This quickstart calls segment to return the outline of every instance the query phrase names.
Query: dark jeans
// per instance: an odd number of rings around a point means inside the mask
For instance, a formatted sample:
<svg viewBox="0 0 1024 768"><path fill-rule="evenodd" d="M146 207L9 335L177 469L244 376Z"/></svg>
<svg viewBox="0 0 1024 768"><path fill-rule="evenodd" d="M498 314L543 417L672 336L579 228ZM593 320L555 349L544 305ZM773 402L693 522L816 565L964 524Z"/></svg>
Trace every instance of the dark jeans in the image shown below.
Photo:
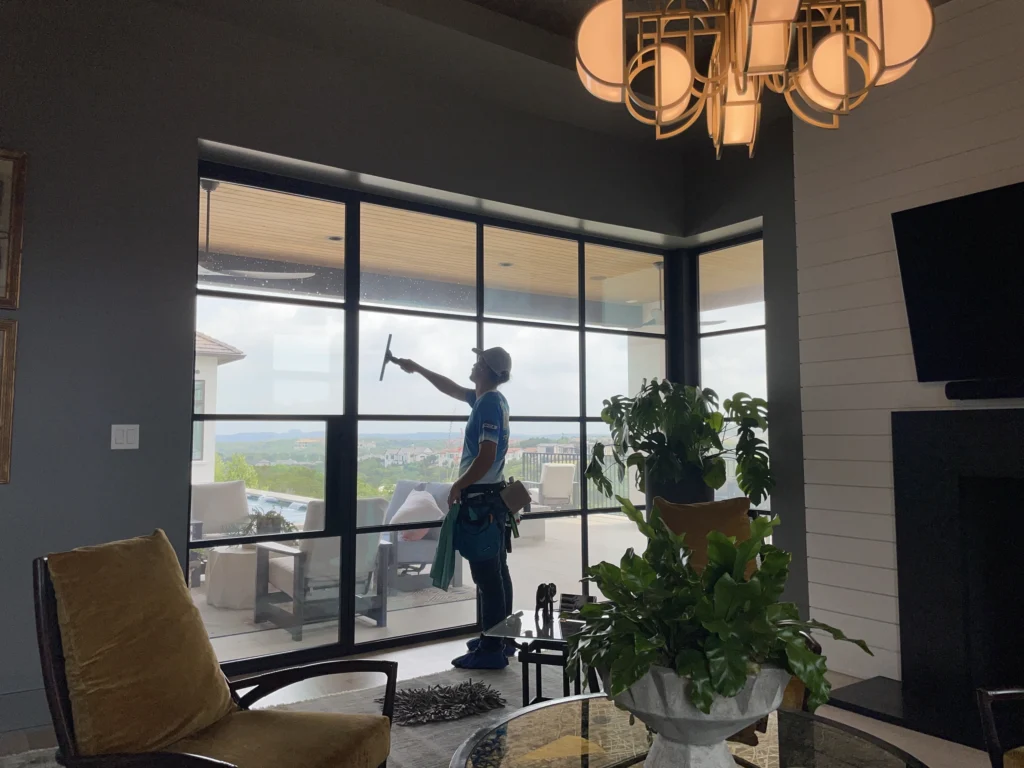
<svg viewBox="0 0 1024 768"><path fill-rule="evenodd" d="M480 593L481 617L483 628L487 630L500 623L512 613L513 587L507 564L507 550L503 545L499 556L488 560L470 563L471 576ZM495 496L471 497L464 502L481 514L492 514L501 528L503 542L507 528L507 509L499 497ZM500 638L482 637L480 645L481 651L496 651L502 649L504 644Z"/></svg>

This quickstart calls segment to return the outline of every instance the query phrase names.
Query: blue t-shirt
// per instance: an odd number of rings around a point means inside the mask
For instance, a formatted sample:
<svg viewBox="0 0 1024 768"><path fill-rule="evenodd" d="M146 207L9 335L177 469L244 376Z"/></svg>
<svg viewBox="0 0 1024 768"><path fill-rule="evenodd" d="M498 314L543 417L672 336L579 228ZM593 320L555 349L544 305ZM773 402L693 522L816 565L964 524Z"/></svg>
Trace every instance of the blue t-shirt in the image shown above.
<svg viewBox="0 0 1024 768"><path fill-rule="evenodd" d="M504 478L503 472L509 439L509 405L504 395L496 391L490 391L477 398L475 392L470 390L466 401L473 407L465 429L465 437L460 466L460 475L468 469L479 454L481 442L487 441L496 443L497 447L495 460L488 472L476 483L481 484L492 484L501 482Z"/></svg>

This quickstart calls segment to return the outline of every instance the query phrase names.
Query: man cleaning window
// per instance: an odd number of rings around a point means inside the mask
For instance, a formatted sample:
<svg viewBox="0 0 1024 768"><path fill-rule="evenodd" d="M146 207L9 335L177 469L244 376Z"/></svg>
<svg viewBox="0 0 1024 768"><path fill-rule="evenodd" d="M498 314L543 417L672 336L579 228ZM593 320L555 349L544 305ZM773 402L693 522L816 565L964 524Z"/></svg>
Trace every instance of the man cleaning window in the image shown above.
<svg viewBox="0 0 1024 768"><path fill-rule="evenodd" d="M448 378L427 369L410 359L393 360L407 373L419 373L441 392L470 405L472 410L467 422L458 478L453 484L448 497L449 513L457 509L459 530L463 533L463 540L474 540L461 554L470 562L471 576L480 593L482 623L485 629L495 626L511 614L513 593L507 562L507 531L509 512L499 493L505 488L504 467L509 438L509 405L504 395L497 391L498 386L510 380L511 358L505 348L493 347L485 350L473 349L478 358L470 373L473 389L465 388ZM506 646L501 638L482 637L468 642L469 653L452 660L454 666L467 669L500 669L508 666L508 656L514 654L514 646Z"/></svg>

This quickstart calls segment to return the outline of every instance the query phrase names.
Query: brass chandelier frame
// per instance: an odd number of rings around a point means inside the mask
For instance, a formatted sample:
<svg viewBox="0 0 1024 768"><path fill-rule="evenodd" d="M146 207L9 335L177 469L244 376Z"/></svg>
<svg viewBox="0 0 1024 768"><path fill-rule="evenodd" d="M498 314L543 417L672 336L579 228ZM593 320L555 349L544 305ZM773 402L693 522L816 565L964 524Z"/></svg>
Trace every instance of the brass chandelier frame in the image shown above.
<svg viewBox="0 0 1024 768"><path fill-rule="evenodd" d="M745 144L753 157L760 120L763 89L783 95L794 114L808 124L825 129L838 129L840 119L862 104L887 68L909 70L917 59L888 63L880 46L881 30L868 29L869 15L868 0L800 0L796 19L784 23L778 50L788 54L781 66L751 67L751 56L757 0L702 0L704 9L686 8L682 0L662 0L654 10L623 10L625 68L621 84L598 82L613 88L622 88L623 101L633 118L655 128L656 139L669 139L691 128L704 113L708 120L708 132L720 157L724 141L726 113L730 107L747 107L754 122L751 140ZM681 50L693 72L689 90L670 103L657 104L658 97L637 91L639 78L650 69L654 70L654 94L661 94L663 42ZM856 87L837 94L822 87L811 68L811 59L816 47L829 37L839 38L829 43L846 66L845 82L849 85L850 73L859 70ZM698 43L703 43L701 54L710 56L703 71L698 70Z"/></svg>

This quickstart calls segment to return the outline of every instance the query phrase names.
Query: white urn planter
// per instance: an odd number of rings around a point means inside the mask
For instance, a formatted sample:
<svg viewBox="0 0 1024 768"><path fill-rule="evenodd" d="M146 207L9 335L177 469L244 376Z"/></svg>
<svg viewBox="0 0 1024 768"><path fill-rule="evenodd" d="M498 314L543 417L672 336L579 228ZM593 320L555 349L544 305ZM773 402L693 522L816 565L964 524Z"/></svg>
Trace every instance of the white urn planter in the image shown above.
<svg viewBox="0 0 1024 768"><path fill-rule="evenodd" d="M726 739L756 722L779 707L791 676L787 671L774 667L764 667L758 675L749 678L745 686L734 699L715 696L710 714L704 714L691 703L688 692L689 680L678 676L675 671L664 667L652 667L648 673L624 693L615 698L616 703L630 712L656 732L652 747L644 764L645 768L736 768L726 743Z"/></svg>

